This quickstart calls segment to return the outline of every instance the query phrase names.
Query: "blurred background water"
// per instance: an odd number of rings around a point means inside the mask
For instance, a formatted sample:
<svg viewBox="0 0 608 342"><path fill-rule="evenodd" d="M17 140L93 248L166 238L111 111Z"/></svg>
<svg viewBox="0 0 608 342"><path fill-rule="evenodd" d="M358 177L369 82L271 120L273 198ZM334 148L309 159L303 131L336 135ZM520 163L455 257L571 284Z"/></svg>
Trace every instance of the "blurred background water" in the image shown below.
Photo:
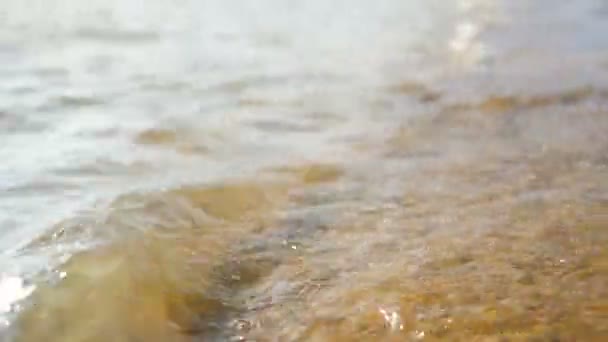
<svg viewBox="0 0 608 342"><path fill-rule="evenodd" d="M4 0L0 6L0 309L6 339L35 341L147 340L338 340L395 339L550 338L600 340L608 328L606 229L608 206L608 7L604 1L396 0L362 1L212 1L170 0L140 1Z"/></svg>

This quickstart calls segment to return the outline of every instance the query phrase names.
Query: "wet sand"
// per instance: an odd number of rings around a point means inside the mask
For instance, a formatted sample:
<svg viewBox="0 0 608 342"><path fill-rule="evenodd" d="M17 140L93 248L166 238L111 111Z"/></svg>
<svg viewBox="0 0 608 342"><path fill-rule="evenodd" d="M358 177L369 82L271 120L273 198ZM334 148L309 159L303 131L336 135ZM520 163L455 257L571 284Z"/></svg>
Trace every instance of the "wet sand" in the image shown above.
<svg viewBox="0 0 608 342"><path fill-rule="evenodd" d="M251 6L234 1L177 6L161 1L145 9L114 3L59 8L53 16L65 24L47 22L13 3L0 9L14 13L1 30L0 58L16 61L13 68L3 68L0 119L5 141L0 154L7 161L0 169L0 286L11 277L33 292L28 296L5 292L0 298L1 340L31 342L172 341L604 341L608 336L608 42L602 34L607 13L600 2L515 4L491 0L442 2L428 1L328 4L316 1L299 5L270 1ZM56 39L61 52L54 51L45 39ZM143 26L130 28L128 17Z"/></svg>

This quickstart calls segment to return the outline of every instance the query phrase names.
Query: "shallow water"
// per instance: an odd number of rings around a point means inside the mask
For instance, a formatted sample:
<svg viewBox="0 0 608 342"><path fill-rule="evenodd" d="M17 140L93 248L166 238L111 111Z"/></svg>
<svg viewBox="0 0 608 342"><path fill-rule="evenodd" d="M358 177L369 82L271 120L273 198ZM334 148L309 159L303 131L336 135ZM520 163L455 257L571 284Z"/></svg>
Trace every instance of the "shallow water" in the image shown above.
<svg viewBox="0 0 608 342"><path fill-rule="evenodd" d="M583 0L574 2L474 0L296 1L75 1L5 0L0 8L0 205L0 341L268 341L439 340L484 341L605 340L608 335L608 41L608 8L603 1Z"/></svg>

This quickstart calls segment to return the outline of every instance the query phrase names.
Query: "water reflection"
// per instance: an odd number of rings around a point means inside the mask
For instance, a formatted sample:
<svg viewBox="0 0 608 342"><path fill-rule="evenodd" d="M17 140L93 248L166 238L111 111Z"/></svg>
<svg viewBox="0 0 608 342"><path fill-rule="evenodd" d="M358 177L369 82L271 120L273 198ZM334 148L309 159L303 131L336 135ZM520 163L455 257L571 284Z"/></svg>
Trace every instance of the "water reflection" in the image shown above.
<svg viewBox="0 0 608 342"><path fill-rule="evenodd" d="M483 29L482 25L487 24L480 21L481 18L474 18L480 16L479 14L475 15L475 12L479 11L484 4L495 3L488 1L476 1L465 0L458 2L459 8L464 18L456 24L452 38L449 42L449 48L456 58L466 65L477 65L487 54L487 47L484 46L479 37Z"/></svg>

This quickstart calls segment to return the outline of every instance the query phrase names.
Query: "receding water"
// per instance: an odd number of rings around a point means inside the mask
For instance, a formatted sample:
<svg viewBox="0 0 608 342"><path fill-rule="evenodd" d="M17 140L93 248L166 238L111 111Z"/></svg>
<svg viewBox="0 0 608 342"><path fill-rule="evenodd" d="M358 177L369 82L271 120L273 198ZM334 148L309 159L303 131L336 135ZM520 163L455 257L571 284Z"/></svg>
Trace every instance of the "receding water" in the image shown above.
<svg viewBox="0 0 608 342"><path fill-rule="evenodd" d="M608 339L608 7L603 0L556 1L446 0L311 1L163 0L144 1L2 0L0 12L0 340L36 342L151 341L603 341Z"/></svg>

